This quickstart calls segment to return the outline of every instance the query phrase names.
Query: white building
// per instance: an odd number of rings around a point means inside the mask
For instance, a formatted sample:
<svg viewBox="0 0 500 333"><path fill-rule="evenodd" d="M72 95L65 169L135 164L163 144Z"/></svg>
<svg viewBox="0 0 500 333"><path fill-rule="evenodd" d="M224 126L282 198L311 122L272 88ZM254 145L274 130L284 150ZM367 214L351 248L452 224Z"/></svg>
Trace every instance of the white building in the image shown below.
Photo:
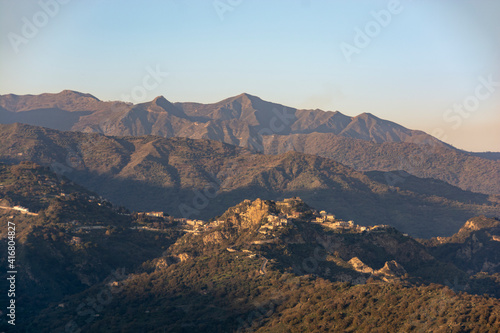
<svg viewBox="0 0 500 333"><path fill-rule="evenodd" d="M23 212L29 212L29 209L18 205L16 206L14 206L13 209L16 210Z"/></svg>

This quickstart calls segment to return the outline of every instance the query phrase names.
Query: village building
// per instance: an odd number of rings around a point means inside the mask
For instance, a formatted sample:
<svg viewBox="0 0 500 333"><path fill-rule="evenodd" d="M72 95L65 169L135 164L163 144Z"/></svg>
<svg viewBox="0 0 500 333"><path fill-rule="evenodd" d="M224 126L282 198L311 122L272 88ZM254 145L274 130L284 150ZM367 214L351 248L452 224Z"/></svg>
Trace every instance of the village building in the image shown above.
<svg viewBox="0 0 500 333"><path fill-rule="evenodd" d="M164 216L164 212L146 212L145 215L152 217L159 217L163 218Z"/></svg>
<svg viewBox="0 0 500 333"><path fill-rule="evenodd" d="M287 214L288 219L289 218L293 218L296 219L300 218L301 214L300 212L295 211L289 214Z"/></svg>
<svg viewBox="0 0 500 333"><path fill-rule="evenodd" d="M205 223L201 220L197 220L187 219L186 222L188 225L195 226L201 226Z"/></svg>
<svg viewBox="0 0 500 333"><path fill-rule="evenodd" d="M280 225L281 225L283 226L288 224L288 219L286 218L280 218L279 221Z"/></svg>
<svg viewBox="0 0 500 333"><path fill-rule="evenodd" d="M12 208L15 210L17 210L23 212L27 212L25 213L29 212L29 209L18 205L17 205Z"/></svg>
<svg viewBox="0 0 500 333"><path fill-rule="evenodd" d="M278 216L274 214L270 214L267 216L268 222L272 223L277 221L279 220L279 216Z"/></svg>

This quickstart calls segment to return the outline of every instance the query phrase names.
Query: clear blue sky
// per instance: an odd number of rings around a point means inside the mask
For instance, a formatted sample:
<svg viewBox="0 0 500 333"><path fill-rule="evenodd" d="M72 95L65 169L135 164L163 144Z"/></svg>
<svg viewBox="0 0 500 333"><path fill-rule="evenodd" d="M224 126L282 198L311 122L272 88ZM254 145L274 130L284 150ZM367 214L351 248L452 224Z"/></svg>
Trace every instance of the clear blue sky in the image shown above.
<svg viewBox="0 0 500 333"><path fill-rule="evenodd" d="M351 116L367 111L410 128L421 129L432 134L434 129L441 129L445 141L463 149L477 151L500 151L500 87L479 88L481 99L474 97L481 77L500 82L500 2L492 0L442 0L401 1L384 28L375 21L371 11L388 10L390 1L264 0L219 0L231 9L219 15L212 0L113 1L73 0L61 5L53 16L41 14L42 7L38 1L0 0L0 93L35 94L69 89L90 93L103 100L116 100L129 98L134 87L143 85L148 66L169 73L158 86L148 90L144 100L150 100L160 94L172 101L213 102L244 92L293 107L340 111ZM367 46L358 43L358 51L347 61L341 47L345 43L355 46L356 27L362 30L372 27L370 41ZM470 111L459 113L447 109L466 100L470 103ZM41 25L35 34L26 27L26 21ZM57 0L41 0L47 4Z"/></svg>

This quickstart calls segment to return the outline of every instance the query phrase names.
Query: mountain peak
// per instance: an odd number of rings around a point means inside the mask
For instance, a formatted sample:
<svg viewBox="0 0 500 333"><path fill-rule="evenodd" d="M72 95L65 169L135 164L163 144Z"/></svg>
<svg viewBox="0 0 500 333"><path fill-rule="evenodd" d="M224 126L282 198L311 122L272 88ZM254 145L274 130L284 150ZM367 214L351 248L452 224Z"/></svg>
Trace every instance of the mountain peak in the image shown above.
<svg viewBox="0 0 500 333"><path fill-rule="evenodd" d="M162 106L163 105L170 105L171 103L162 95L160 95L153 99L152 103L158 105Z"/></svg>
<svg viewBox="0 0 500 333"><path fill-rule="evenodd" d="M178 108L164 97L165 96L161 95L154 98L151 102L143 104L147 106L156 108L156 112L165 112L180 118L187 118L187 116L182 110Z"/></svg>
<svg viewBox="0 0 500 333"><path fill-rule="evenodd" d="M238 100L254 102L257 101L263 101L257 96L255 96L244 92L232 98L232 100Z"/></svg>
<svg viewBox="0 0 500 333"><path fill-rule="evenodd" d="M368 119L372 119L381 120L381 119L371 113L368 112L364 112L354 117L353 119L364 119L364 120Z"/></svg>
<svg viewBox="0 0 500 333"><path fill-rule="evenodd" d="M97 101L99 101L99 99L92 95L87 93L84 93L72 90L69 90L65 89L67 90L63 90L59 93L54 95L59 95L65 97L84 97L91 98Z"/></svg>
<svg viewBox="0 0 500 333"><path fill-rule="evenodd" d="M258 97L245 92L244 92L240 94L235 97L241 97L254 98L258 98Z"/></svg>
<svg viewBox="0 0 500 333"><path fill-rule="evenodd" d="M160 96L155 97L153 101L167 101L165 97L162 95L158 95Z"/></svg>

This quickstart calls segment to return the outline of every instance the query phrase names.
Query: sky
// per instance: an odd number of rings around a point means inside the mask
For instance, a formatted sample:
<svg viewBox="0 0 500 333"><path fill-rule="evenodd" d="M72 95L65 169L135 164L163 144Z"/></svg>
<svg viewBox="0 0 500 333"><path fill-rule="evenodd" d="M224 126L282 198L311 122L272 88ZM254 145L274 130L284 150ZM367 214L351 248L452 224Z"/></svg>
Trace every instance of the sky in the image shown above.
<svg viewBox="0 0 500 333"><path fill-rule="evenodd" d="M500 2L495 0L344 1L308 0L160 0L138 1L57 0L25 1L0 0L0 94L37 94L68 89L89 93L102 100L124 100L137 103L151 100L160 95L173 102L192 102L211 103L245 92L266 100L297 108L339 111L350 116L368 112L412 129L423 130L456 147L471 151L500 151Z"/></svg>

